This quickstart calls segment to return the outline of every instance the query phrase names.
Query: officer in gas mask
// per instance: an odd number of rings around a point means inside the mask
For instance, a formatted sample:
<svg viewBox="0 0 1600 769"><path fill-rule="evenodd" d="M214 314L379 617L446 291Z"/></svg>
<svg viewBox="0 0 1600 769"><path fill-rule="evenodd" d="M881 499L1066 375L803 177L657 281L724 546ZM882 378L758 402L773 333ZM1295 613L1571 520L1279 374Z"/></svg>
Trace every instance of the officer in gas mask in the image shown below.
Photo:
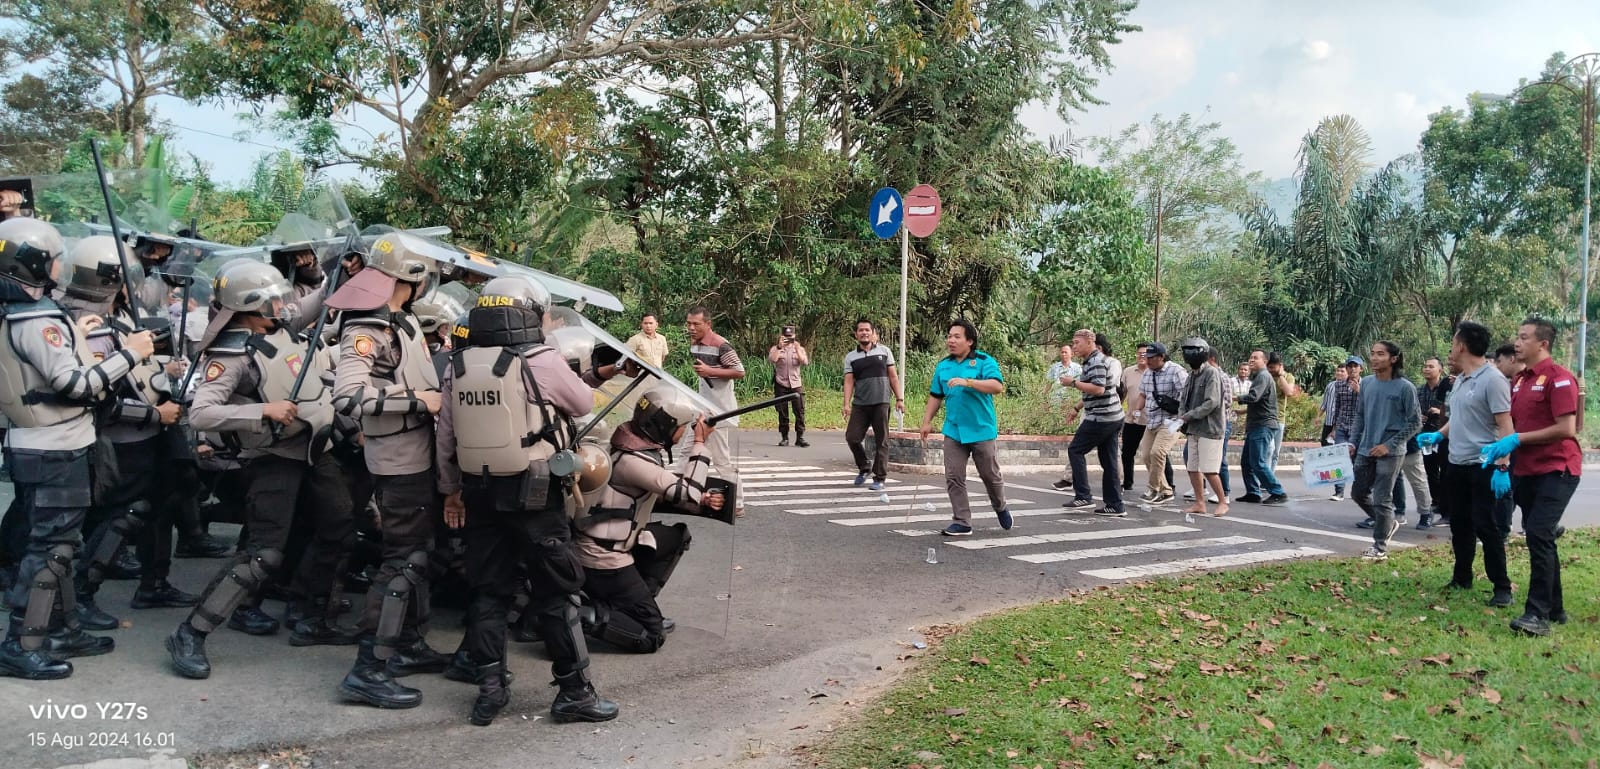
<svg viewBox="0 0 1600 769"><path fill-rule="evenodd" d="M704 442L713 430L685 395L669 386L661 385L646 392L635 404L632 418L614 431L610 440L609 483L578 512L574 524L579 557L586 570L584 593L589 600L581 614L586 634L628 652L651 653L661 647L670 628L655 600L692 540L685 523L669 525L651 520L652 511L708 516L733 524L721 490L706 490L710 463ZM683 472L671 470L667 454L692 425L694 440Z"/></svg>
<svg viewBox="0 0 1600 769"><path fill-rule="evenodd" d="M30 218L13 218L0 223L0 337L0 409L11 423L4 452L21 514L28 525L28 546L7 601L12 610L7 635L0 647L0 674L34 680L66 678L73 666L60 657L108 653L115 642L85 633L76 621L72 575L84 518L92 500L91 450L95 441L94 404L136 365L153 355L155 342L150 331L128 334L122 351L96 362L82 333L49 296L61 275L64 242L52 225Z"/></svg>
<svg viewBox="0 0 1600 769"><path fill-rule="evenodd" d="M522 277L499 277L486 284L469 316L471 346L454 353L443 384L444 402L438 422L437 469L448 525L464 528L469 579L475 594L466 646L480 687L469 720L487 726L510 700L505 663L508 612L524 566L533 590L528 612L534 616L548 652L559 691L550 711L554 721L605 721L617 717L619 706L598 696L588 677L589 656L579 620L576 595L583 585L584 572L573 551L564 482L550 473L549 457L572 446L573 418L591 411L594 393L570 370L560 354L544 342L540 321L551 300L546 289Z"/></svg>
<svg viewBox="0 0 1600 769"><path fill-rule="evenodd" d="M309 517L314 535L292 578L292 592L302 596L330 596L337 566L354 533L346 484L336 460L323 451L330 437L333 414L331 395L321 376L325 357L308 354L307 343L300 332L321 312L322 293L311 293L297 300L288 281L268 264L239 258L222 266L214 282L214 315L204 338L190 420L195 429L216 435L238 450L245 465L247 550L216 574L191 614L166 641L175 668L183 677L208 678L211 668L205 646L208 635L224 623L234 626L235 609L256 598L281 569L297 509ZM355 643L355 633L335 627L331 613L311 614L295 624L290 640L294 646ZM293 388L304 373L299 393Z"/></svg>

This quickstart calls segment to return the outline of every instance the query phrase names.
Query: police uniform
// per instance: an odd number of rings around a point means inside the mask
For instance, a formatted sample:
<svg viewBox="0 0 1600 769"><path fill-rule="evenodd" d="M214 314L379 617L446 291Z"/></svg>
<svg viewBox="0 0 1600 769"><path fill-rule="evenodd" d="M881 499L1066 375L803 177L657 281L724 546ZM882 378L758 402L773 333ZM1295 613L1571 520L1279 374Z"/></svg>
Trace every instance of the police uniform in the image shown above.
<svg viewBox="0 0 1600 769"><path fill-rule="evenodd" d="M205 636L224 624L239 627L232 617L241 604L258 598L263 587L284 569L289 538L297 512L310 520L313 537L290 582L295 591L304 596L329 596L333 588L335 569L353 533L347 490L337 462L323 451L331 434L333 415L331 396L323 378L326 356L307 356L307 342L300 333L320 312L322 294L312 293L294 301L287 318L266 334L256 333L219 313L208 331L197 374L200 379L189 410L193 428L215 435L236 452L244 463L247 548L213 578L190 616L167 641L177 672L189 678L206 678L211 671L204 647ZM271 312L270 306L227 306L238 297L257 290L268 305L289 299L292 289L268 265L246 259L228 263L219 270L215 288L221 307L238 312ZM332 627L332 616L309 616L294 628L291 644L352 643L355 638ZM289 425L268 421L263 413L266 403L294 402L298 417ZM292 393L297 378L304 377L301 391Z"/></svg>
<svg viewBox="0 0 1600 769"><path fill-rule="evenodd" d="M702 506L711 463L704 442L694 441L681 473L668 468L662 445L643 436L632 421L619 427L611 437L611 479L588 510L580 511L574 523L579 559L586 569L584 593L589 602L582 617L586 634L633 653L653 653L664 644L667 631L656 598L691 541L687 525L680 523L670 525L650 520L654 511L715 516Z"/></svg>
<svg viewBox="0 0 1600 769"><path fill-rule="evenodd" d="M598 697L588 677L589 656L578 618L576 595L583 585L583 569L572 546L563 482L550 474L548 458L572 444L572 418L591 411L594 394L554 349L544 344L540 319L550 297L524 279L507 277L489 281L469 317L471 347L455 352L445 376L436 447L439 491L465 504L468 577L475 594L467 645L480 688L470 721L488 725L509 699L504 665L508 613L524 569L533 591L528 611L536 620L560 691L551 709L555 721L603 721L616 717L617 706Z"/></svg>
<svg viewBox="0 0 1600 769"><path fill-rule="evenodd" d="M27 551L7 600L12 610L7 636L0 648L0 674L33 679L65 678L73 667L48 655L49 649L67 655L108 653L115 644L109 639L87 636L77 624L70 585L85 514L92 502L91 450L96 438L92 405L142 359L129 349L96 362L91 355L86 341L59 305L44 296L54 284L51 268L64 249L53 228L41 222L17 218L0 224L0 330L7 344L0 345L0 409L10 421L4 458L12 477L19 508L30 526ZM62 628L47 640L57 620ZM63 609L58 615L53 609L58 598Z"/></svg>

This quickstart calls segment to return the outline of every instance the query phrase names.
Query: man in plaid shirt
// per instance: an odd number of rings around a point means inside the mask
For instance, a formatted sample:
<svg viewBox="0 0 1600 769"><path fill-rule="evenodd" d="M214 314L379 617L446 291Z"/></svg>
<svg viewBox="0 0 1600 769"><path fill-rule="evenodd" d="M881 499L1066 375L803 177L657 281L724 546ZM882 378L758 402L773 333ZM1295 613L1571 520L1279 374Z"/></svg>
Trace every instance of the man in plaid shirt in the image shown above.
<svg viewBox="0 0 1600 769"><path fill-rule="evenodd" d="M1359 404L1360 380L1364 363L1360 357L1351 355L1344 364L1349 376L1345 380L1337 381L1328 386L1335 391L1333 407L1334 430L1333 435L1334 444L1349 443L1353 437L1355 425L1359 415ZM1343 484L1335 485L1334 494L1330 497L1330 501L1344 501L1345 488Z"/></svg>

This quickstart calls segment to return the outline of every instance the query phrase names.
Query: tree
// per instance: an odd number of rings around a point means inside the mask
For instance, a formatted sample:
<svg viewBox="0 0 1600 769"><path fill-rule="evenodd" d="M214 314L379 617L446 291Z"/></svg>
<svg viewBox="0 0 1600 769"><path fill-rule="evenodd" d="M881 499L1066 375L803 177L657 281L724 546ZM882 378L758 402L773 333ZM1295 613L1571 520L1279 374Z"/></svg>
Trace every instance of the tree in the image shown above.
<svg viewBox="0 0 1600 769"><path fill-rule="evenodd" d="M1148 125L1132 124L1113 137L1090 139L1089 146L1104 167L1111 169L1131 186L1144 215L1144 239L1154 248L1154 308L1151 329L1154 338L1162 338L1161 305L1165 297L1161 289L1164 240L1178 245L1176 256L1181 258L1205 251L1216 238L1228 238L1236 228L1230 220L1250 202L1250 186L1259 176L1244 170L1238 150L1230 139L1220 135L1220 123L1198 123L1186 112L1172 122L1154 114Z"/></svg>
<svg viewBox="0 0 1600 769"><path fill-rule="evenodd" d="M1534 311L1565 320L1572 309L1578 271L1566 256L1576 234L1575 212L1581 207L1582 157L1572 149L1578 145L1581 111L1578 101L1563 91L1555 90L1530 98L1514 99L1473 93L1464 109L1447 108L1432 116L1420 143L1425 172L1424 199L1431 236L1429 256L1435 282L1415 295L1418 307L1446 331L1464 318L1509 323ZM1549 60L1542 78L1556 78L1564 58L1559 52ZM1496 330L1509 333L1509 325Z"/></svg>
<svg viewBox="0 0 1600 769"><path fill-rule="evenodd" d="M60 170L70 144L86 131L107 132L115 129L114 108L97 95L98 80L95 75L80 67L52 67L41 76L26 72L5 85L0 94L4 107L0 112L0 174L29 174L52 173Z"/></svg>
<svg viewBox="0 0 1600 769"><path fill-rule="evenodd" d="M57 73L92 73L100 84L115 90L114 130L128 137L132 165L143 164L146 140L153 118L150 102L154 97L176 94L178 53L186 45L204 45L193 4L184 0L0 0L0 16L20 25L22 36L5 44L27 62L49 62Z"/></svg>
<svg viewBox="0 0 1600 769"><path fill-rule="evenodd" d="M1405 178L1408 159L1395 160L1368 178L1360 175L1371 160L1358 149L1370 145L1363 128L1346 116L1325 119L1303 139L1300 150L1297 203L1290 224L1284 225L1270 208L1261 203L1245 217L1255 250L1281 273L1281 282L1266 286L1284 300L1265 303L1259 309L1263 330L1279 344L1301 341L1358 350L1373 341L1398 313L1397 298L1408 282L1420 277L1426 245L1419 207L1411 200Z"/></svg>

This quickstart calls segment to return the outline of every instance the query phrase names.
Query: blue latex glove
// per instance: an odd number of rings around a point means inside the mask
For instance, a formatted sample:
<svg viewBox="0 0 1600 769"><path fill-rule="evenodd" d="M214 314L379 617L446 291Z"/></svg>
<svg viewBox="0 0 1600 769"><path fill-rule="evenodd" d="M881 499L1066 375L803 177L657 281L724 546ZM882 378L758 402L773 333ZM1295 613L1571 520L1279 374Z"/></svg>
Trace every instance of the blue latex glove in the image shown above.
<svg viewBox="0 0 1600 769"><path fill-rule="evenodd" d="M1416 435L1416 441L1419 447L1426 447L1438 445L1443 438L1442 433L1438 432L1426 432Z"/></svg>
<svg viewBox="0 0 1600 769"><path fill-rule="evenodd" d="M1486 468L1498 460L1509 455L1520 446L1520 439L1517 433L1513 433L1484 447L1480 455L1482 466Z"/></svg>
<svg viewBox="0 0 1600 769"><path fill-rule="evenodd" d="M1510 477L1508 471L1501 469L1497 469L1493 474L1491 480L1491 489L1497 499L1502 499L1510 495L1512 486Z"/></svg>

